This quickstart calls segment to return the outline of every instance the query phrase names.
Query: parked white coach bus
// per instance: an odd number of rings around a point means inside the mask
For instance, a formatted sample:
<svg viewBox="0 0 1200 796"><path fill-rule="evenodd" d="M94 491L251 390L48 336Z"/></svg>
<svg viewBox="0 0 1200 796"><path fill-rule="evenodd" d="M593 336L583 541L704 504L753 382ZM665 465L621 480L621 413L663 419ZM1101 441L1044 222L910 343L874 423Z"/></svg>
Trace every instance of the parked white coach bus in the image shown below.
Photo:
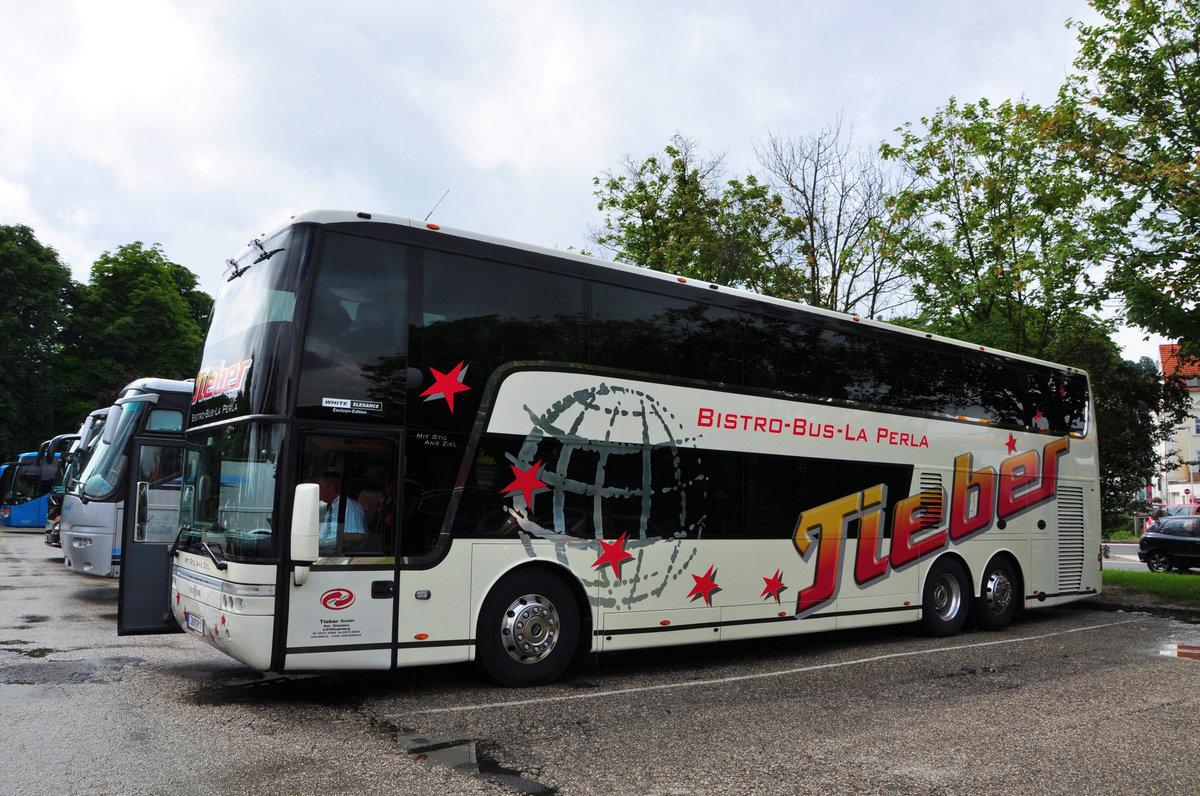
<svg viewBox="0 0 1200 796"><path fill-rule="evenodd" d="M178 527L178 507L182 461L182 434L192 393L192 382L147 377L129 383L109 410L99 438L72 487L64 494L59 529L60 542L67 567L81 574L118 577L123 557L120 532L130 490L143 482L151 485L144 508L150 515L150 536L166 544L174 540Z"/></svg>
<svg viewBox="0 0 1200 796"><path fill-rule="evenodd" d="M262 671L379 668L476 660L500 683L541 684L560 675L579 649L597 652L920 621L934 634L953 634L970 621L987 628L1005 627L1020 606L1060 605L1101 588L1096 441L1087 374L1065 367L711 284L378 215L320 211L299 216L234 259L218 295L192 402L178 544L157 546L126 521L125 549L146 548L146 572L122 571L121 633L180 628Z"/></svg>

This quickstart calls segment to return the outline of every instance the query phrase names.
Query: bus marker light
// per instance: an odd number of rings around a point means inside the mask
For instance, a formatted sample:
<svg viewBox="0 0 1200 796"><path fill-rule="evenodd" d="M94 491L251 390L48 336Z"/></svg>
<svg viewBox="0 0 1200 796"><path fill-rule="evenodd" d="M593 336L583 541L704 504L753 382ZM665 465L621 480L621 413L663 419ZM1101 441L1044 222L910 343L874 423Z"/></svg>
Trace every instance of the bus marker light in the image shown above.
<svg viewBox="0 0 1200 796"><path fill-rule="evenodd" d="M671 624L671 620L661 620L660 623L661 626L667 626Z"/></svg>
<svg viewBox="0 0 1200 796"><path fill-rule="evenodd" d="M781 611L777 613L779 617L785 617L789 614L785 611Z"/></svg>
<svg viewBox="0 0 1200 796"><path fill-rule="evenodd" d="M429 638L428 634L422 633L418 633L413 637L417 640L421 641L425 640Z"/></svg>
<svg viewBox="0 0 1200 796"><path fill-rule="evenodd" d="M440 229L439 225L432 223L427 223L426 226L428 229L436 231Z"/></svg>
<svg viewBox="0 0 1200 796"><path fill-rule="evenodd" d="M686 283L688 279L681 277L677 277L677 281L681 283Z"/></svg>

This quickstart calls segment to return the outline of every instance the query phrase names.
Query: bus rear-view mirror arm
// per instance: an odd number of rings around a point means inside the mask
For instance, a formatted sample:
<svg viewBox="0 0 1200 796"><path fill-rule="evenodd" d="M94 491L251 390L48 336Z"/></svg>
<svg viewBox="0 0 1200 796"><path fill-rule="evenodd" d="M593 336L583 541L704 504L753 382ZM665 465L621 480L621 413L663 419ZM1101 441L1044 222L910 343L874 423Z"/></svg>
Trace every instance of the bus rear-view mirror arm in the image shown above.
<svg viewBox="0 0 1200 796"><path fill-rule="evenodd" d="M295 586L301 586L306 583L309 573L309 566L319 558L319 488L317 484L298 484L295 489L295 493L292 513L291 544L291 556Z"/></svg>

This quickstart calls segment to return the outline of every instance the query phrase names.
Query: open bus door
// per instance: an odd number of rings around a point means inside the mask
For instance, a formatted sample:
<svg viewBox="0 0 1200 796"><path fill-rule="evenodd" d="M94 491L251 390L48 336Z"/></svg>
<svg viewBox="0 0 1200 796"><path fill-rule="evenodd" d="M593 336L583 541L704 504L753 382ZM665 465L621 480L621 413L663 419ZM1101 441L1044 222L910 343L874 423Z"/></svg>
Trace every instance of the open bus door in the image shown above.
<svg viewBox="0 0 1200 796"><path fill-rule="evenodd" d="M183 455L185 447L182 441L145 440L135 439L126 466L131 469L125 501L126 508L121 530L121 565L118 602L118 635L183 632L173 618L170 607L171 565L171 550L178 534Z"/></svg>

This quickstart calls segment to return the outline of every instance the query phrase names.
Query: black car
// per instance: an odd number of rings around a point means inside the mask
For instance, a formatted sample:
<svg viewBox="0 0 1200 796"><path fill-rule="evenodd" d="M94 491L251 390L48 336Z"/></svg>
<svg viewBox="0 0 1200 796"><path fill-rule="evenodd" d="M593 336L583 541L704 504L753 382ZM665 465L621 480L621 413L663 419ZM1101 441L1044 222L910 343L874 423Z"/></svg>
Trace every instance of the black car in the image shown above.
<svg viewBox="0 0 1200 796"><path fill-rule="evenodd" d="M1142 535L1138 553L1139 560L1146 564L1149 570L1156 572L1165 572L1173 568L1184 571L1192 567L1200 567L1200 516L1188 515L1184 516L1164 516L1156 520Z"/></svg>

